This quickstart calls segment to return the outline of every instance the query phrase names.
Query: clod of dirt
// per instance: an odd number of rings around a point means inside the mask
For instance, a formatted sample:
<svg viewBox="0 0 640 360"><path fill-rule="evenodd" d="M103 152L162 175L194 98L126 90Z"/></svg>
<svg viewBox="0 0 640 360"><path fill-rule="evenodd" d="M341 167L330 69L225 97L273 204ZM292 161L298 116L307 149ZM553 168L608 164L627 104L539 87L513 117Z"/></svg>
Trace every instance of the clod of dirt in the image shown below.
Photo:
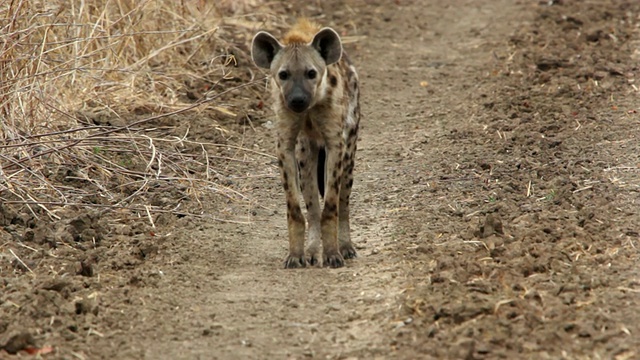
<svg viewBox="0 0 640 360"><path fill-rule="evenodd" d="M3 349L10 354L17 354L19 351L24 350L29 347L35 346L35 341L33 337L30 333L26 332L22 332L17 334L13 336L8 340L6 344L0 346L0 350Z"/></svg>
<svg viewBox="0 0 640 360"><path fill-rule="evenodd" d="M69 222L68 230L73 236L75 241L83 241L100 240L102 237L99 230L100 226L97 222L95 217L88 214L82 214Z"/></svg>
<svg viewBox="0 0 640 360"><path fill-rule="evenodd" d="M38 225L34 230L30 229L26 231L24 237L27 238L27 233L31 230L32 234L31 241L39 245L44 244L49 244L50 247L54 248L56 247L56 243L54 239L53 233L52 224L47 224L43 223Z"/></svg>
<svg viewBox="0 0 640 360"><path fill-rule="evenodd" d="M79 262L79 266L77 269L77 274L82 276L89 277L93 277L94 273L93 267L91 263L87 261L81 261Z"/></svg>
<svg viewBox="0 0 640 360"><path fill-rule="evenodd" d="M46 281L41 285L41 289L48 290L59 292L61 291L66 287L71 284L70 283L66 281L58 279L54 279Z"/></svg>
<svg viewBox="0 0 640 360"><path fill-rule="evenodd" d="M492 235L504 235L503 225L501 221L497 215L492 214L488 214L485 219L484 224L480 225L480 227L474 232L474 236L481 238L486 238Z"/></svg>
<svg viewBox="0 0 640 360"><path fill-rule="evenodd" d="M568 65L566 62L559 59L551 58L543 58L539 60L538 60L536 64L538 70L543 71L547 71L558 68L565 67Z"/></svg>
<svg viewBox="0 0 640 360"><path fill-rule="evenodd" d="M6 204L0 204L0 225L4 226L15 225L22 227L31 227L34 225L35 221L34 217L29 213L21 212L10 206Z"/></svg>
<svg viewBox="0 0 640 360"><path fill-rule="evenodd" d="M600 29L593 31L590 33L586 35L586 40L590 42L597 42L602 39L605 39L607 36L605 32Z"/></svg>
<svg viewBox="0 0 640 360"><path fill-rule="evenodd" d="M18 270L22 272L29 272L36 267L37 264L36 261L32 260L25 259L21 261L17 259L14 259L11 263L14 269Z"/></svg>
<svg viewBox="0 0 640 360"><path fill-rule="evenodd" d="M0 225L5 226L11 224L13 220L17 215L15 211L10 207L5 204L0 203Z"/></svg>
<svg viewBox="0 0 640 360"><path fill-rule="evenodd" d="M75 313L79 315L84 314L92 313L93 315L97 315L99 311L99 308L95 299L96 298L85 298L81 300L80 300L75 303Z"/></svg>
<svg viewBox="0 0 640 360"><path fill-rule="evenodd" d="M149 244L142 244L138 247L138 251L137 254L141 260L147 259L148 258L158 253L158 247L157 245L152 243L147 243Z"/></svg>
<svg viewBox="0 0 640 360"><path fill-rule="evenodd" d="M55 235L56 240L66 243L77 242L77 243L86 242L91 242L98 244L102 240L105 230L102 224L100 217L97 213L85 213L71 219L64 225L58 228Z"/></svg>

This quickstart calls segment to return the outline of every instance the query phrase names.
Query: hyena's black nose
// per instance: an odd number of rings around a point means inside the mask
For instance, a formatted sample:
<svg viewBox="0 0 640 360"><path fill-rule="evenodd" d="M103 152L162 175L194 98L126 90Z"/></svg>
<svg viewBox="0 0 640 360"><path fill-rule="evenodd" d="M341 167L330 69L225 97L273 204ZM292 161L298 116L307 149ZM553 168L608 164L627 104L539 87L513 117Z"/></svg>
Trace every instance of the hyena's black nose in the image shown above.
<svg viewBox="0 0 640 360"><path fill-rule="evenodd" d="M309 104L309 99L307 96L303 95L300 95L296 96L291 96L288 102L288 106L291 110L295 112L300 113L306 110Z"/></svg>

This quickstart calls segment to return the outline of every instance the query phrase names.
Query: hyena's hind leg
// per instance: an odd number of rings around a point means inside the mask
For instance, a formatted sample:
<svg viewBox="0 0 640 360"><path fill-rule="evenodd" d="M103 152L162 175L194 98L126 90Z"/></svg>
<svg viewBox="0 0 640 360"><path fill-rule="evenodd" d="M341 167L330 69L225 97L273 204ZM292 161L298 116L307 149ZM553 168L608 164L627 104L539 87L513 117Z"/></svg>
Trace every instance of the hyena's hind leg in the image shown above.
<svg viewBox="0 0 640 360"><path fill-rule="evenodd" d="M298 141L296 148L296 155L300 177L300 184L307 212L308 238L307 257L310 264L322 266L321 229L321 216L318 179L318 160L319 148L316 142L307 138L301 137ZM324 179L319 180L324 182Z"/></svg>
<svg viewBox="0 0 640 360"><path fill-rule="evenodd" d="M355 162L355 156L357 145L357 135L355 131L350 133L351 138L347 139L347 148L343 157L343 170L340 194L338 239L341 254L346 259L356 258L356 250L351 240L350 233L350 213L349 204L353 181L353 173Z"/></svg>

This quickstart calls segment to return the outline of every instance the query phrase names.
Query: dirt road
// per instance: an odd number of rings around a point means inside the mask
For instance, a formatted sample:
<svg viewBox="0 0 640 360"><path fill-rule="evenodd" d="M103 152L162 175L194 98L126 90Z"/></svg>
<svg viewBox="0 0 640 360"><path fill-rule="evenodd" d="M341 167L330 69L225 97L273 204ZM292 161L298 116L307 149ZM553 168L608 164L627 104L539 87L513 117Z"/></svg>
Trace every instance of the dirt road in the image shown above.
<svg viewBox="0 0 640 360"><path fill-rule="evenodd" d="M244 146L257 150L246 163L234 163L238 177L228 179L230 187L251 197L252 209L233 202L211 204L212 210L232 215L240 223L166 216L156 221L158 236L139 235L103 241L103 250L95 252L97 277L69 277L64 291L48 289L42 276L30 280L27 273L5 281L1 304L5 308L0 330L4 342L16 331L30 330L39 344L52 344L57 350L50 358L159 359L240 359L503 358L630 359L640 357L639 193L640 189L640 103L636 80L640 71L640 4L634 1L397 1L392 6L386 1L327 1L317 7L294 1L291 13L317 17L352 40L345 47L360 70L363 114L353 198L353 234L360 256L340 269L282 270L287 245L284 200L273 158L258 153L274 153L273 130L266 123L233 128Z"/></svg>

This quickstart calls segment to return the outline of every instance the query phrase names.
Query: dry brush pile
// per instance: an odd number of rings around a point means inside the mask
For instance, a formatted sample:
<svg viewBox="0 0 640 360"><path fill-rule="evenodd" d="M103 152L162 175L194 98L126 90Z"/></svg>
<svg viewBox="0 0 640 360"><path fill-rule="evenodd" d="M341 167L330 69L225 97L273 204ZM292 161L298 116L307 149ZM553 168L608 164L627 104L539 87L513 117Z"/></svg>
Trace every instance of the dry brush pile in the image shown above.
<svg viewBox="0 0 640 360"><path fill-rule="evenodd" d="M131 0L57 1L16 0L0 2L0 200L3 208L26 206L35 219L58 219L57 211L70 206L77 208L126 209L145 213L166 211L178 212L181 198L197 199L204 191L217 193L232 199L243 199L244 195L220 182L220 162L229 160L214 148L233 149L230 155L260 157L265 155L226 142L226 129L216 119L247 116L233 108L240 97L260 89L264 78L239 62L248 58L247 40L261 21L257 15L244 15L262 5L256 0L232 1L135 1ZM197 119L206 125L208 136L194 139L191 122L184 119ZM172 193L169 201L152 202L144 195L151 189Z"/></svg>

